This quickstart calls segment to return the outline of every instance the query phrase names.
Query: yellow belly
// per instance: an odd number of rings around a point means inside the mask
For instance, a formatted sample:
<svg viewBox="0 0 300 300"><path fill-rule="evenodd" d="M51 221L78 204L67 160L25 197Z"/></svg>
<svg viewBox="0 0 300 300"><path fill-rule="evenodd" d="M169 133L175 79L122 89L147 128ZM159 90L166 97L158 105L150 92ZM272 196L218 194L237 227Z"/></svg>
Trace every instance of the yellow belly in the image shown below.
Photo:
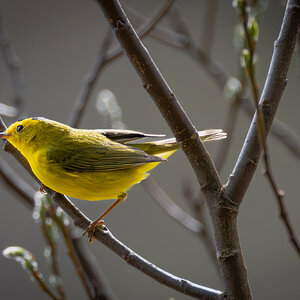
<svg viewBox="0 0 300 300"><path fill-rule="evenodd" d="M53 190L71 197L86 200L98 200L117 199L122 193L126 193L129 188L147 178L149 174L145 173L157 166L160 163L149 163L134 167L120 170L95 172L69 172L56 165L49 164L45 156L41 153L35 153L35 155L29 159L32 170L39 180L45 185ZM175 152L174 151L162 154L158 156L165 158Z"/></svg>
<svg viewBox="0 0 300 300"><path fill-rule="evenodd" d="M119 195L126 192L130 187L138 183L147 177L149 174L145 173L156 166L158 163L147 164L136 167L126 169L104 172L68 172L57 166L46 164L39 159L39 163L31 165L33 171L41 182L48 187L58 192L66 195L72 197L85 200L96 200L117 199Z"/></svg>

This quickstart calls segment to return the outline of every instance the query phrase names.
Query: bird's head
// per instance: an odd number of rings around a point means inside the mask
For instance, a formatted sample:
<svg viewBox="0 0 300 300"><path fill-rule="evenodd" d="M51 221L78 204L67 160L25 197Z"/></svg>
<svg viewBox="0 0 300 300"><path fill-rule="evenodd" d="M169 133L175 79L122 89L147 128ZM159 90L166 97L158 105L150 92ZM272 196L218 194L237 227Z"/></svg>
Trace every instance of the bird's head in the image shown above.
<svg viewBox="0 0 300 300"><path fill-rule="evenodd" d="M0 138L5 139L9 142L22 153L25 154L24 152L33 152L38 147L45 146L53 140L57 138L61 132L65 131L68 126L40 117L34 118L29 118L18 121L9 126L6 131L0 133Z"/></svg>

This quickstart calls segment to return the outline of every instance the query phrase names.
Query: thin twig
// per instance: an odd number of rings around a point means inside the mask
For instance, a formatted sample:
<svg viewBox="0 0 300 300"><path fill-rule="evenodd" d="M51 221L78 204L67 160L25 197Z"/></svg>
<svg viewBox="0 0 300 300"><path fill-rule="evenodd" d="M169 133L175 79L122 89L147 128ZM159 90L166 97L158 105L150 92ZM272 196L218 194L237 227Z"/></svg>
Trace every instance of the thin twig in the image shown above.
<svg viewBox="0 0 300 300"><path fill-rule="evenodd" d="M19 177L16 173L15 174L1 157L0 159L0 174L3 178L13 190L17 192L29 207L32 210L34 207L34 198L36 191ZM33 177L40 185L39 181L32 172L30 168L28 168L29 165L25 158L11 145L8 146L10 147L6 147L5 150L14 156L21 164ZM85 280L81 273L82 273L80 265L77 263L75 267L79 274L80 278ZM0 115L0 131L5 131L6 127ZM95 277L92 283L91 281L91 287L97 286L101 286L100 282L97 283ZM69 248L70 253L72 253L72 260L76 259L76 254L71 251L73 250ZM59 221L53 211L52 214L56 219L56 221ZM92 254L88 252L87 256L88 254L92 259ZM84 286L88 286L88 284L84 282ZM97 294L96 290L94 294ZM63 225L59 223L59 225ZM63 233L66 234L66 232Z"/></svg>
<svg viewBox="0 0 300 300"><path fill-rule="evenodd" d="M110 31L108 31L103 41L98 55L96 59L86 77L86 79L80 90L76 100L74 104L72 112L71 112L69 124L73 127L78 127L80 121L84 111L87 105L94 86L96 82L100 75L102 69L105 63L109 56L108 51L113 39L113 37Z"/></svg>
<svg viewBox="0 0 300 300"><path fill-rule="evenodd" d="M286 85L286 79L291 59L299 33L300 27L300 2L296 0L289 0L287 4L285 14L279 36L274 45L274 50L268 74L260 100L259 104L263 115L265 131L263 137L265 139L269 131L282 94ZM239 157L229 179L227 185L229 198L236 203L241 203L244 195L255 172L262 149L257 128L258 116L255 114ZM292 239L295 240L294 234ZM280 192L276 194L280 195Z"/></svg>
<svg viewBox="0 0 300 300"><path fill-rule="evenodd" d="M189 181L185 181L183 185L183 194L191 207L192 208L195 215L199 221L202 225L202 229L199 233L200 238L204 240L204 244L210 256L211 260L214 264L214 265L220 276L219 268L216 255L216 250L215 246L214 241L210 233L209 228L206 217L204 211L204 202L205 200L203 194L200 192L199 196L195 198L192 192L192 190L191 185Z"/></svg>
<svg viewBox="0 0 300 300"><path fill-rule="evenodd" d="M0 44L1 52L11 76L12 85L14 91L13 104L17 109L17 117L20 117L23 111L24 103L24 97L23 93L24 87L23 76L21 68L21 64L20 59L16 55L15 51L9 40L8 35L5 28L0 10Z"/></svg>
<svg viewBox="0 0 300 300"><path fill-rule="evenodd" d="M166 120L178 142L182 142L182 148L190 162L193 168L206 199L208 205L214 228L218 258L222 276L225 286L226 297L247 300L252 298L238 233L236 216L238 211L236 206L226 196L226 190L223 185L212 161L208 153L199 138L197 132L182 108L176 97L167 84L154 62L149 53L137 35L130 23L122 8L117 0L112 0L108 2L103 0L98 0L106 18L109 22L112 29L133 66L140 77L146 90L150 95Z"/></svg>
<svg viewBox="0 0 300 300"><path fill-rule="evenodd" d="M6 183L7 183L10 188L19 195L20 195L23 203L31 209L33 209L34 205L34 197L35 191L32 187L19 177L15 176L16 175L14 172L4 160L0 157L0 175L4 181Z"/></svg>
<svg viewBox="0 0 300 300"><path fill-rule="evenodd" d="M226 159L229 152L230 146L233 138L233 134L236 127L236 123L238 110L240 105L240 96L239 94L234 97L234 98L230 104L229 109L226 115L225 126L224 124L223 130L227 133L227 137L224 141L220 141L220 143L218 146L217 151L214 157L214 162L218 171L220 172L224 164Z"/></svg>
<svg viewBox="0 0 300 300"><path fill-rule="evenodd" d="M288 214L284 204L284 193L279 189L274 177L271 166L270 161L270 156L267 143L266 141L265 130L264 116L263 115L262 107L264 99L263 98L260 106L259 103L259 94L257 85L256 81L254 65L254 57L255 45L254 41L252 41L247 28L248 21L247 2L248 1L244 0L240 10L246 43L249 51L250 61L245 67L246 72L249 76L253 93L253 98L257 116L257 130L258 138L263 154L263 160L265 168L265 175L269 183L277 201L280 212L280 216L282 220L286 227L291 242L300 257L300 245L298 241Z"/></svg>
<svg viewBox="0 0 300 300"><path fill-rule="evenodd" d="M88 251L86 243L80 236L80 238L76 237L72 237L71 240L72 243L85 274L89 279L95 293L95 299L100 300L111 300L116 299L116 297L111 290L109 285L101 271L97 267L97 262L94 256L90 255L87 255Z"/></svg>
<svg viewBox="0 0 300 300"><path fill-rule="evenodd" d="M51 217L55 222L59 228L63 236L67 249L68 254L72 261L75 267L77 273L89 297L92 300L94 299L91 289L85 276L79 260L78 259L77 255L71 240L70 235L70 228L64 224L63 224L62 220L58 217L55 211L55 209L52 205L51 210Z"/></svg>
<svg viewBox="0 0 300 300"><path fill-rule="evenodd" d="M200 299L221 300L223 296L222 292L199 285L182 278L173 275L161 269L137 254L113 236L107 228L104 230L97 229L95 233L95 238L113 251L130 265L141 271L155 280L180 292L194 297ZM74 220L76 225L83 229L90 225L91 220L86 217L68 198L61 194L55 192L49 188L45 187L48 194L52 196L56 203ZM13 145L5 150L14 156L26 170L30 173L31 169L27 170L28 163L24 157L16 154ZM0 131L4 130L6 127L0 115ZM39 182L35 176L32 177Z"/></svg>
<svg viewBox="0 0 300 300"><path fill-rule="evenodd" d="M186 36L169 29L163 26L157 25L149 32L149 35L170 45L171 46L181 48L181 47L185 47L188 41ZM144 23L147 18L139 12L134 9L131 7L126 6L126 9L129 13L131 22L134 24L137 23Z"/></svg>
<svg viewBox="0 0 300 300"><path fill-rule="evenodd" d="M34 278L37 282L40 288L54 300L63 300L63 298L59 297L56 296L48 287L42 279L42 278L41 274L37 271L31 273Z"/></svg>
<svg viewBox="0 0 300 300"><path fill-rule="evenodd" d="M217 13L218 5L218 0L206 0L205 3L205 7L202 26L201 36L200 40L200 44L203 50L206 54L210 56L215 30Z"/></svg>
<svg viewBox="0 0 300 300"><path fill-rule="evenodd" d="M148 178L148 179L142 182L142 185L145 189L152 197L165 211L171 218L175 220L185 228L194 233L199 234L203 231L203 227L201 223L193 218L176 205L169 197L166 193L152 178Z"/></svg>
<svg viewBox="0 0 300 300"><path fill-rule="evenodd" d="M47 243L51 250L51 260L50 258L51 263L52 271L55 276L58 280L55 285L57 292L60 296L62 300L66 299L65 298L65 293L63 288L60 282L60 278L61 278L58 264L57 255L57 245L55 241L51 238L48 232L45 218L41 218L41 229L45 238Z"/></svg>
<svg viewBox="0 0 300 300"><path fill-rule="evenodd" d="M112 34L109 32L102 44L99 53L87 75L85 80L80 90L79 94L77 98L72 112L70 118L69 124L73 127L78 127L81 117L87 105L88 100L103 69L105 65L112 61L118 57L123 54L121 47L118 47L110 50L108 49L111 43ZM162 7L155 11L153 15L143 24L139 27L138 32L140 38L145 37L159 22L167 13L175 0L167 0Z"/></svg>
<svg viewBox="0 0 300 300"><path fill-rule="evenodd" d="M178 39L174 33L169 34L170 31L161 32L159 27L156 28L156 34L151 36L173 47L177 47L188 54L198 62L217 85L223 93L226 84L231 77L226 71L221 63L205 54L202 48L196 45L189 32L185 24L178 13L175 18L172 18L176 23L175 27L180 28L180 36L185 37L188 42L178 45L177 39ZM279 120L278 119L274 119L271 129L271 133L296 156L300 158L300 137L290 128ZM247 113L249 117L253 116L254 111L250 105L250 99L246 93L242 93L240 100L242 107Z"/></svg>

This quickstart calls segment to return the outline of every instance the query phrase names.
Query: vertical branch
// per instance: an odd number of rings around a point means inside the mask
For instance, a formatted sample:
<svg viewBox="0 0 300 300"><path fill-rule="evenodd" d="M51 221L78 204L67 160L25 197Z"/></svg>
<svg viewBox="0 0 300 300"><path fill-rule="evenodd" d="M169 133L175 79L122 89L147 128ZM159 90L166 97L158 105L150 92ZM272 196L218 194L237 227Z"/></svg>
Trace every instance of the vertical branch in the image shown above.
<svg viewBox="0 0 300 300"><path fill-rule="evenodd" d="M251 28L249 28L249 19L247 11L247 1L243 0L242 4L239 7L243 26L244 30L244 34L249 53L248 57L245 58L245 69L249 76L253 93L253 98L257 116L257 128L258 140L261 149L263 153L263 160L265 168L265 174L273 192L277 201L280 212L280 216L282 220L286 227L287 231L289 235L289 239L296 250L298 255L300 256L300 245L297 239L290 220L285 207L283 200L284 193L279 189L272 172L267 142L266 143L265 126L264 117L262 107L263 103L265 99L262 99L261 105L259 102L259 94L257 85L256 80L254 64L255 43L255 39L250 34Z"/></svg>
<svg viewBox="0 0 300 300"><path fill-rule="evenodd" d="M212 47L215 30L216 21L218 6L218 0L206 0L205 3L204 20L203 20L200 44L205 53L210 56L210 54Z"/></svg>
<svg viewBox="0 0 300 300"><path fill-rule="evenodd" d="M73 127L77 127L80 121L89 99L94 86L99 76L107 58L107 53L112 42L112 35L110 31L108 31L101 45L100 49L99 54L87 76L84 84L81 88L73 107L70 117L69 124Z"/></svg>
<svg viewBox="0 0 300 300"><path fill-rule="evenodd" d="M17 109L17 115L19 118L23 111L24 102L23 97L24 82L23 81L23 75L21 71L21 63L19 59L16 55L15 51L10 42L5 28L0 10L0 48L8 69L10 72L14 93L13 102L14 105Z"/></svg>
<svg viewBox="0 0 300 300"><path fill-rule="evenodd" d="M92 299L103 300L110 300L117 299L113 293L110 288L108 283L102 273L97 267L97 261L93 255L87 255L88 251L85 241L81 238L73 237L70 239L75 250L81 265L82 265L85 273L88 278L92 286L96 296Z"/></svg>
<svg viewBox="0 0 300 300"><path fill-rule="evenodd" d="M109 50L109 47L112 41L112 36L109 31L100 48L99 54L96 59L88 73L87 78L84 82L81 88L78 96L75 102L73 110L71 114L69 123L73 127L78 127L81 117L87 105L90 96L101 73L105 65L112 61L118 57L122 54L122 50L120 47L113 49ZM164 16L165 16L175 0L167 0L164 4L155 11L153 15L140 26L138 30L138 35L142 38L147 35Z"/></svg>
<svg viewBox="0 0 300 300"><path fill-rule="evenodd" d="M197 132L182 108L176 97L167 84L147 50L138 37L118 1L114 0L109 1L99 0L100 5L115 34L129 59L142 81L145 88L154 101L167 122L177 140L182 143L182 148L190 162L193 168L208 204L215 232L216 243L219 263L227 297L239 299L252 299L248 280L239 239L236 219L237 213L237 208L235 204L227 198L226 193L215 167L207 151L204 147L199 138Z"/></svg>

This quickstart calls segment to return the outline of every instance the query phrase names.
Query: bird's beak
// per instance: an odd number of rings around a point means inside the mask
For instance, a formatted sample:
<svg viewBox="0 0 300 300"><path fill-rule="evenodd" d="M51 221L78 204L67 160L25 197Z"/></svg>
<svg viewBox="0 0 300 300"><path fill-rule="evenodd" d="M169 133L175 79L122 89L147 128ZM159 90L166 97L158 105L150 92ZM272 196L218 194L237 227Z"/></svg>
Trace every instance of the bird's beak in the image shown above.
<svg viewBox="0 0 300 300"><path fill-rule="evenodd" d="M10 136L12 135L5 133L7 132L0 132L0 138L2 139L6 139Z"/></svg>

